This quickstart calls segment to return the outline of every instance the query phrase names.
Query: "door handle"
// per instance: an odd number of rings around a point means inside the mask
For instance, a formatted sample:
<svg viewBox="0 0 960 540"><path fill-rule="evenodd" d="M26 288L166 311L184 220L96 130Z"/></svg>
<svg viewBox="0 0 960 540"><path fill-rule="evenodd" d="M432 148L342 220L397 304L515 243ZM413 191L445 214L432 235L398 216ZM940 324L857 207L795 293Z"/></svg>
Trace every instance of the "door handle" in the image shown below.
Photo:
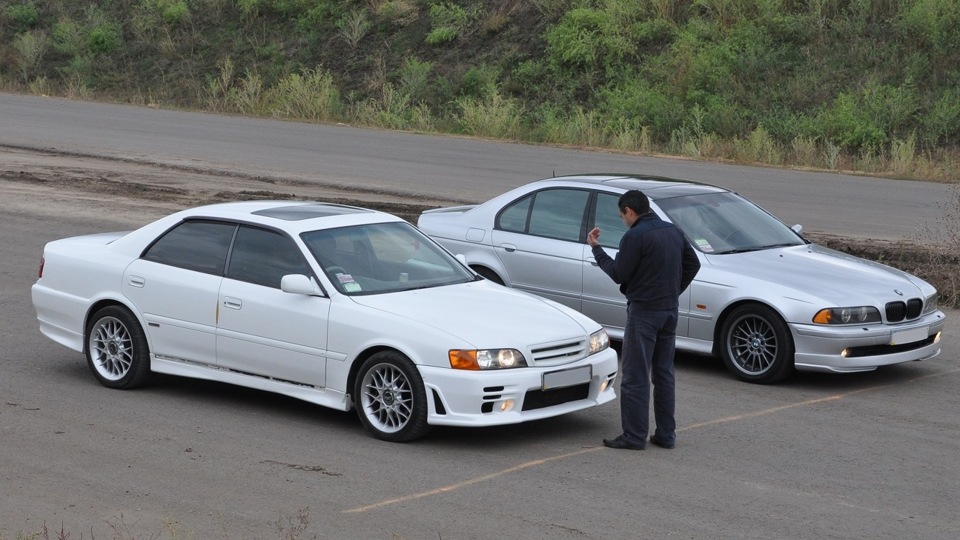
<svg viewBox="0 0 960 540"><path fill-rule="evenodd" d="M501 244L500 248L502 248L507 252L515 252L517 249L515 245L511 244Z"/></svg>
<svg viewBox="0 0 960 540"><path fill-rule="evenodd" d="M145 286L145 278L138 276L128 276L128 284L133 287L142 288Z"/></svg>
<svg viewBox="0 0 960 540"><path fill-rule="evenodd" d="M242 302L240 299L231 297L225 297L223 303L224 307L232 309L238 310L242 308Z"/></svg>

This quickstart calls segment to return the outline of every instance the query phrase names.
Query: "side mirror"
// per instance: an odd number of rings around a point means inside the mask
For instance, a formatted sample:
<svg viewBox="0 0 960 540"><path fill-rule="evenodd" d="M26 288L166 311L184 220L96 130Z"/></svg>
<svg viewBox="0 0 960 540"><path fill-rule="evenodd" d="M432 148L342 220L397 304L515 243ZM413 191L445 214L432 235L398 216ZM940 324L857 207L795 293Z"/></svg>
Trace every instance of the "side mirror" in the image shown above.
<svg viewBox="0 0 960 540"><path fill-rule="evenodd" d="M467 266L466 257L462 254L457 254L456 253L455 258L465 266Z"/></svg>
<svg viewBox="0 0 960 540"><path fill-rule="evenodd" d="M281 280L281 290L287 293L311 296L324 296L318 285L310 278L305 275L299 274L289 274L283 276Z"/></svg>
<svg viewBox="0 0 960 540"><path fill-rule="evenodd" d="M803 226L799 224L796 224L791 227L791 231L792 230L799 235L801 235L803 230Z"/></svg>

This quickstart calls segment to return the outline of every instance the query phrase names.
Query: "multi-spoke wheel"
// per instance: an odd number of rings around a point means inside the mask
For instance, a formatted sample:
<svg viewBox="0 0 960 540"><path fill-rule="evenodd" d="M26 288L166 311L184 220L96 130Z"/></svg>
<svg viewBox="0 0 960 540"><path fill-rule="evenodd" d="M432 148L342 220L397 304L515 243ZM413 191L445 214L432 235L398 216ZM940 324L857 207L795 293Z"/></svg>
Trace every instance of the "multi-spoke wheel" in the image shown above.
<svg viewBox="0 0 960 540"><path fill-rule="evenodd" d="M126 389L137 387L145 383L150 376L149 353L146 338L141 327L135 317L127 309L117 306L110 306L97 311L90 320L86 333L86 355L90 369L101 383L107 387Z"/></svg>
<svg viewBox="0 0 960 540"><path fill-rule="evenodd" d="M425 388L416 366L404 356L392 351L383 351L372 356L364 362L359 371L354 393L354 401L360 418L365 427L377 438L394 442L406 442L423 436L429 429L427 422L427 408Z"/></svg>
<svg viewBox="0 0 960 540"><path fill-rule="evenodd" d="M721 330L720 342L721 354L727 369L740 379L750 382L766 384L781 380L792 372L794 365L794 345L788 328L778 314L768 307L760 305L745 305L734 310L727 318Z"/></svg>

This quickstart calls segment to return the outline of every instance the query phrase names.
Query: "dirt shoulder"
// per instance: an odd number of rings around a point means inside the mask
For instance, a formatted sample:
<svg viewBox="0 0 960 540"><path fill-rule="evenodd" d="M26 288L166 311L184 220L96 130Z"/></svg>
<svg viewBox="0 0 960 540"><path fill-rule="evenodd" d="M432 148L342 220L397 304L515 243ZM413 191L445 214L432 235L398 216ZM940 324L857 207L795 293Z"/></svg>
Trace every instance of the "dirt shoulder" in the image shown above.
<svg viewBox="0 0 960 540"><path fill-rule="evenodd" d="M365 207L392 213L414 223L422 210L463 203L425 196L413 197L368 190L326 186L294 179L224 174L190 167L172 167L128 160L115 160L14 148L0 146L0 184L2 188L1 209L57 216L69 213L93 219L107 215L113 220L142 223L180 209L211 203L255 199L290 200L317 200ZM958 276L960 272L960 256L912 242L846 238L824 234L807 234L808 239L831 248L868 259L882 262L914 274L937 286L944 307L957 307L960 303Z"/></svg>

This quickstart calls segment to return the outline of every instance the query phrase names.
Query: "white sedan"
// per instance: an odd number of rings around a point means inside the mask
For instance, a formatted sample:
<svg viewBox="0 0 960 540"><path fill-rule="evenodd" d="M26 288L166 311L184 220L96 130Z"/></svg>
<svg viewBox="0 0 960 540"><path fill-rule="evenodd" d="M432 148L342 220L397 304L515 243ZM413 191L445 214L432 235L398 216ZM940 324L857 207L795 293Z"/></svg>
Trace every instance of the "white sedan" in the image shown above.
<svg viewBox="0 0 960 540"><path fill-rule="evenodd" d="M681 295L677 342L678 349L721 357L732 374L748 382L773 383L798 370L844 373L872 370L886 365L932 358L939 354L945 315L938 308L936 288L906 272L811 244L801 236L799 226L790 228L745 198L720 187L672 179L636 175L596 174L551 178L532 182L478 205L429 210L418 219L419 227L454 253L461 254L473 269L489 279L566 304L601 323L615 340L622 338L626 315L625 300L615 284L599 269L585 238L594 226L601 228L600 241L612 257L625 230L616 204L620 195L630 189L641 189L651 200L651 208L659 216L678 225L695 249L702 266L692 285Z"/></svg>
<svg viewBox="0 0 960 540"><path fill-rule="evenodd" d="M618 373L617 356L601 326L573 309L486 281L399 217L360 208L312 202L257 202L214 205L181 211L131 232L90 235L52 241L45 246L32 296L42 334L58 343L85 354L91 371L104 386L128 390L146 383L154 372L219 381L274 392L345 411L355 407L364 426L378 439L401 442L422 437L432 425L481 426L509 424L551 417L596 406L616 399L612 384Z"/></svg>

